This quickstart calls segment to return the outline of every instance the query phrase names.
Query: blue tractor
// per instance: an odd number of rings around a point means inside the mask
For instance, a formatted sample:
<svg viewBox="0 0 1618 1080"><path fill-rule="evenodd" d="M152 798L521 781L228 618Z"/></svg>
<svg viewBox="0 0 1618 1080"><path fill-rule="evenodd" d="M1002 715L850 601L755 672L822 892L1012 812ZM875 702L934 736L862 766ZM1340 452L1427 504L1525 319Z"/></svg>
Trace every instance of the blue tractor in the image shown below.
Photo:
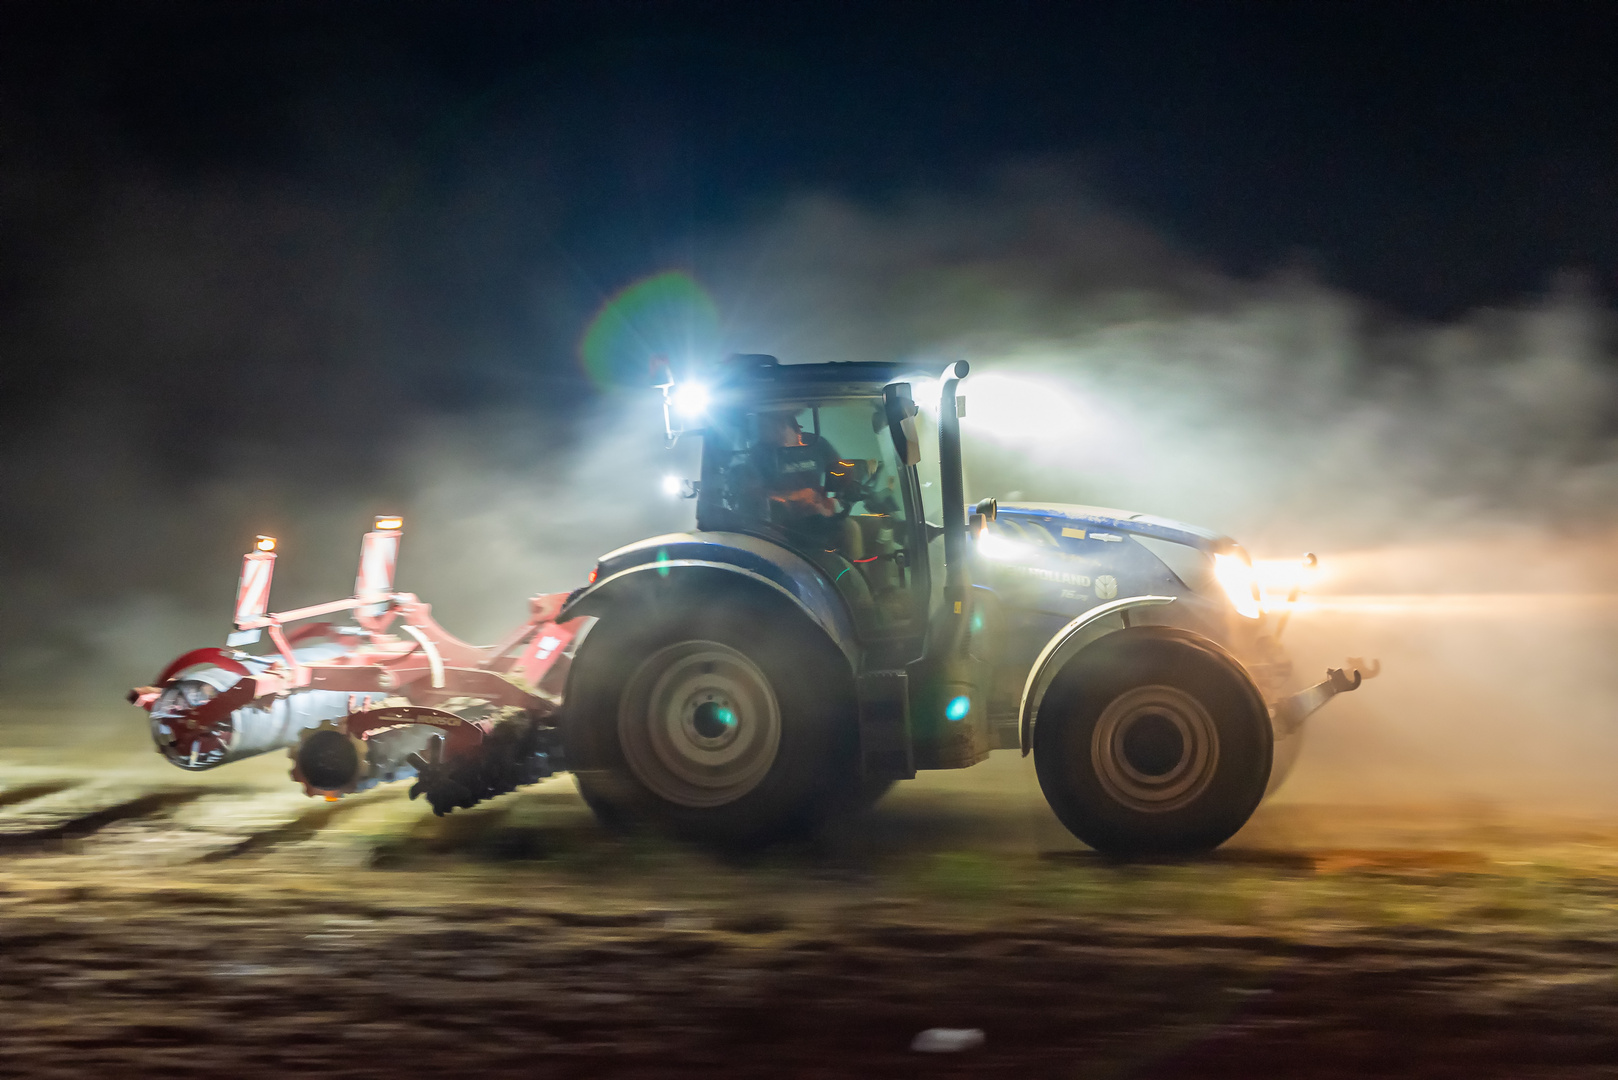
<svg viewBox="0 0 1618 1080"><path fill-rule="evenodd" d="M1359 672L1330 671L1325 682L1284 697L1288 666L1265 628L1247 554L1227 537L1146 515L1068 505L965 504L959 419L966 363L951 364L940 379L935 451L921 440L922 416L901 365L877 363L782 364L766 355L731 356L706 385L670 380L663 386L669 435L702 438L701 477L684 485L696 508L695 531L653 537L601 556L588 585L568 598L561 619L593 617L569 669L558 731L562 756L592 809L609 825L652 824L707 843L755 844L809 829L829 815L867 804L916 771L970 767L998 748L1033 754L1039 783L1057 817L1083 842L1114 856L1211 850L1237 832L1291 764L1303 719L1336 693L1359 686Z"/></svg>

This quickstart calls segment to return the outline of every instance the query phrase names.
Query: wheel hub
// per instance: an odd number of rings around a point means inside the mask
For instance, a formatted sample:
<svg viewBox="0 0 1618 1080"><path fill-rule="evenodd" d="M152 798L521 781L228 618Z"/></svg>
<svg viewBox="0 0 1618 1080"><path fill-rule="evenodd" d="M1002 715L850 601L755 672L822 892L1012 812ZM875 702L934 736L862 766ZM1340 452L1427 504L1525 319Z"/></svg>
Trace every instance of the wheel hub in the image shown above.
<svg viewBox="0 0 1618 1080"><path fill-rule="evenodd" d="M628 767L652 792L676 805L713 808L733 801L752 791L770 770L779 748L781 721L779 707L767 676L747 655L725 644L710 641L688 641L669 646L646 658L629 678L619 707L619 739Z"/></svg>
<svg viewBox="0 0 1618 1080"><path fill-rule="evenodd" d="M1150 777L1160 777L1174 769L1184 759L1185 739L1179 727L1172 718L1161 713L1145 713L1137 718L1123 733L1120 748L1125 762L1137 772Z"/></svg>
<svg viewBox="0 0 1618 1080"><path fill-rule="evenodd" d="M717 695L712 699L704 701L697 705L692 713L691 724L695 738L707 742L720 742L736 731L736 714L727 701L720 700Z"/></svg>
<svg viewBox="0 0 1618 1080"><path fill-rule="evenodd" d="M1219 754L1218 731L1206 710L1193 696L1171 686L1154 685L1134 688L1110 702L1097 721L1091 742L1092 766L1103 788L1118 802L1134 810L1150 813L1168 812L1188 805L1205 791L1217 769Z"/></svg>
<svg viewBox="0 0 1618 1080"><path fill-rule="evenodd" d="M150 723L154 739L162 753L175 764L187 769L207 769L223 760L234 732L234 724L229 714L217 718L211 723L199 720L196 714L220 692L215 687L198 679L178 680L163 690L150 710Z"/></svg>

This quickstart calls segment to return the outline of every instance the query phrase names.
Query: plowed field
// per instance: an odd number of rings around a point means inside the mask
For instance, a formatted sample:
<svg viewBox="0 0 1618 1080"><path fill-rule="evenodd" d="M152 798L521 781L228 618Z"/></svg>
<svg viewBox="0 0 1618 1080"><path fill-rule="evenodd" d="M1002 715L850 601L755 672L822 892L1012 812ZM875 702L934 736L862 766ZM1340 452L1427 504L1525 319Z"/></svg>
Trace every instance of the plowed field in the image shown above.
<svg viewBox="0 0 1618 1080"><path fill-rule="evenodd" d="M736 864L653 839L619 840L601 831L563 778L439 821L396 788L326 805L291 788L279 756L193 777L121 751L92 758L36 745L0 756L0 1076L770 1076L1449 1076L1469 1078L1610 1075L1618 1062L1618 822L1518 816L1476 805L1349 807L1277 801L1220 853L1196 861L1122 864L1100 860L1066 836L1044 808L1025 763L1005 754L972 771L903 784L873 812L808 844ZM933 1027L982 1029L983 1045L951 1055L910 1050L915 1034Z"/></svg>

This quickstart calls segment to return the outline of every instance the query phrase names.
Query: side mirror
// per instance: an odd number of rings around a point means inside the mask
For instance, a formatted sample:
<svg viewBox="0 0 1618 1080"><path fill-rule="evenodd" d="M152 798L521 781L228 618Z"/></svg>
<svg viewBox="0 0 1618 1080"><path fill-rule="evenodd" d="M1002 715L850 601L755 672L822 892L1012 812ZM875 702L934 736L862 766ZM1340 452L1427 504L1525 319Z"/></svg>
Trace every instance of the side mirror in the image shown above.
<svg viewBox="0 0 1618 1080"><path fill-rule="evenodd" d="M968 516L968 536L974 538L978 537L987 524L994 521L997 516L997 500L990 498L986 498L975 504Z"/></svg>
<svg viewBox="0 0 1618 1080"><path fill-rule="evenodd" d="M915 417L919 411L913 399L910 385L906 383L894 383L884 387L884 408L898 457L903 466L913 466L921 462L921 446L915 423Z"/></svg>

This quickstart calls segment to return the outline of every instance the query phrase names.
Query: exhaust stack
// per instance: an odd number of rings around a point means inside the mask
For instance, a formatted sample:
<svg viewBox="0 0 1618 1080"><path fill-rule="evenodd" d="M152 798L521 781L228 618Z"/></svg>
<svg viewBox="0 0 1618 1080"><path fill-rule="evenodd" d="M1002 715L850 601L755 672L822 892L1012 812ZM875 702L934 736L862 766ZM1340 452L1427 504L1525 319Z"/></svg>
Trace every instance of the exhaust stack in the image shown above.
<svg viewBox="0 0 1618 1080"><path fill-rule="evenodd" d="M957 361L945 369L941 382L939 410L940 481L943 511L945 575L944 594L946 615L962 615L971 581L966 558L967 531L960 429L960 409L956 391L960 383L970 372L967 361Z"/></svg>

